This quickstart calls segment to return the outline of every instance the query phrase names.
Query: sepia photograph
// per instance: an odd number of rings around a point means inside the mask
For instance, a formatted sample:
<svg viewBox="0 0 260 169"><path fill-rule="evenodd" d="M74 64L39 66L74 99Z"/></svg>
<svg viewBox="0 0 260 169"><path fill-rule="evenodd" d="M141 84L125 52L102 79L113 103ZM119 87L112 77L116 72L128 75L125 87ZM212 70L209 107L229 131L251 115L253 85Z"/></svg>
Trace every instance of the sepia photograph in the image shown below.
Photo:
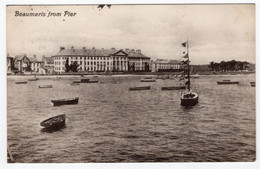
<svg viewBox="0 0 260 169"><path fill-rule="evenodd" d="M6 160L8 164L15 163L157 163L216 162L256 162L256 28L255 3L226 4L68 4L53 5L49 4L14 4L6 5L6 108L6 127L7 137Z"/></svg>

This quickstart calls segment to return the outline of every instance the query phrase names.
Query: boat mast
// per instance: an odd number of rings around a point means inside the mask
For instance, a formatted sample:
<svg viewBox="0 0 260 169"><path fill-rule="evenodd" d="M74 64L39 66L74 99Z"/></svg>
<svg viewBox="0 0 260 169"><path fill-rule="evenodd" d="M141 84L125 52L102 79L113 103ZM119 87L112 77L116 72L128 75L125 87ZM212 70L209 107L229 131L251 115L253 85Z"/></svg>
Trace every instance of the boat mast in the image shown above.
<svg viewBox="0 0 260 169"><path fill-rule="evenodd" d="M188 39L187 42L187 49L188 61L187 59L188 63L187 62L188 66L188 79L187 84L188 82L187 87L188 85L188 91L190 91L190 69L189 60L189 56L188 43Z"/></svg>

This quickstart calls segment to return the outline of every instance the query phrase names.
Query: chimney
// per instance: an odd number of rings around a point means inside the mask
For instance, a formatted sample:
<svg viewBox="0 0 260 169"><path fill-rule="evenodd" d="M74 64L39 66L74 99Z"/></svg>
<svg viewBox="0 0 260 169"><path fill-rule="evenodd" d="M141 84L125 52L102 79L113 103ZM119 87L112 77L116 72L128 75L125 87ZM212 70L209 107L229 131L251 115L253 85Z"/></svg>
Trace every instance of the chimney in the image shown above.
<svg viewBox="0 0 260 169"><path fill-rule="evenodd" d="M36 58L36 55L34 53L33 58L37 59Z"/></svg>
<svg viewBox="0 0 260 169"><path fill-rule="evenodd" d="M139 54L141 54L141 50L139 49L138 49L135 51Z"/></svg>
<svg viewBox="0 0 260 169"><path fill-rule="evenodd" d="M64 50L65 48L64 47L60 47L60 51Z"/></svg>
<svg viewBox="0 0 260 169"><path fill-rule="evenodd" d="M126 47L125 52L129 53L130 51L128 47L127 49Z"/></svg>
<svg viewBox="0 0 260 169"><path fill-rule="evenodd" d="M117 50L113 47L110 49L113 51Z"/></svg>
<svg viewBox="0 0 260 169"><path fill-rule="evenodd" d="M83 47L83 52L86 52L86 47Z"/></svg>
<svg viewBox="0 0 260 169"><path fill-rule="evenodd" d="M71 49L74 53L75 51L74 46L71 46Z"/></svg>

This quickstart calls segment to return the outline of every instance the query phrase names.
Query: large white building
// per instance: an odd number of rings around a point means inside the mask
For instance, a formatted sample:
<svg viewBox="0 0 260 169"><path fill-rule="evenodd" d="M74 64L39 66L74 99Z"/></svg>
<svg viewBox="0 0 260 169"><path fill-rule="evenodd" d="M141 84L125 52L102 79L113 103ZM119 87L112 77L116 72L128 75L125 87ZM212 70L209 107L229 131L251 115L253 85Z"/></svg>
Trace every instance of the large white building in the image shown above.
<svg viewBox="0 0 260 169"><path fill-rule="evenodd" d="M81 71L97 71L95 72L102 71L129 71L129 67L130 63L134 62L135 69L131 71L141 71L141 70L145 71L145 64L150 62L150 58L142 55L140 49L137 53L133 50L125 51L121 49L117 51L114 47L109 50L105 49L97 49L94 47L88 50L85 46L81 49L75 49L73 46L69 49L65 49L64 47L60 47L60 51L56 55L52 56L54 60L54 72L65 72L65 65L68 58L68 64L73 64L75 61L79 65L78 70ZM148 66L149 68L149 63Z"/></svg>
<svg viewBox="0 0 260 169"><path fill-rule="evenodd" d="M172 60L162 59L158 59L152 62L151 63L152 72L168 71L177 71L181 69L181 61L177 60Z"/></svg>

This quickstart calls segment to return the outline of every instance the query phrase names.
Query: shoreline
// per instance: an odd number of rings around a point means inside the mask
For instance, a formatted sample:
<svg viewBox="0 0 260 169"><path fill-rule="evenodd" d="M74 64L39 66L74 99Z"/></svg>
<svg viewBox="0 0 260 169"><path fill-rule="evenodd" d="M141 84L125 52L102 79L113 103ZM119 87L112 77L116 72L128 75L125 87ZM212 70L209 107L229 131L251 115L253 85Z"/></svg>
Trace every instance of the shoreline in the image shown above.
<svg viewBox="0 0 260 169"><path fill-rule="evenodd" d="M151 73L149 74L115 74L111 75L95 74L57 74L49 75L51 74L45 75L28 74L20 75L7 75L6 78L9 79L27 79L36 77L40 79L54 79L59 78L63 79L78 78L86 78L105 77L131 77L150 76L158 76L156 75L162 76L166 76L169 74L161 74L155 73L157 74ZM255 72L231 72L233 73L227 72L219 72L216 74L205 74L199 73L195 75L202 76L231 76L246 75L250 75L254 74L255 76ZM173 75L176 76L177 74ZM192 75L194 75L193 73Z"/></svg>

